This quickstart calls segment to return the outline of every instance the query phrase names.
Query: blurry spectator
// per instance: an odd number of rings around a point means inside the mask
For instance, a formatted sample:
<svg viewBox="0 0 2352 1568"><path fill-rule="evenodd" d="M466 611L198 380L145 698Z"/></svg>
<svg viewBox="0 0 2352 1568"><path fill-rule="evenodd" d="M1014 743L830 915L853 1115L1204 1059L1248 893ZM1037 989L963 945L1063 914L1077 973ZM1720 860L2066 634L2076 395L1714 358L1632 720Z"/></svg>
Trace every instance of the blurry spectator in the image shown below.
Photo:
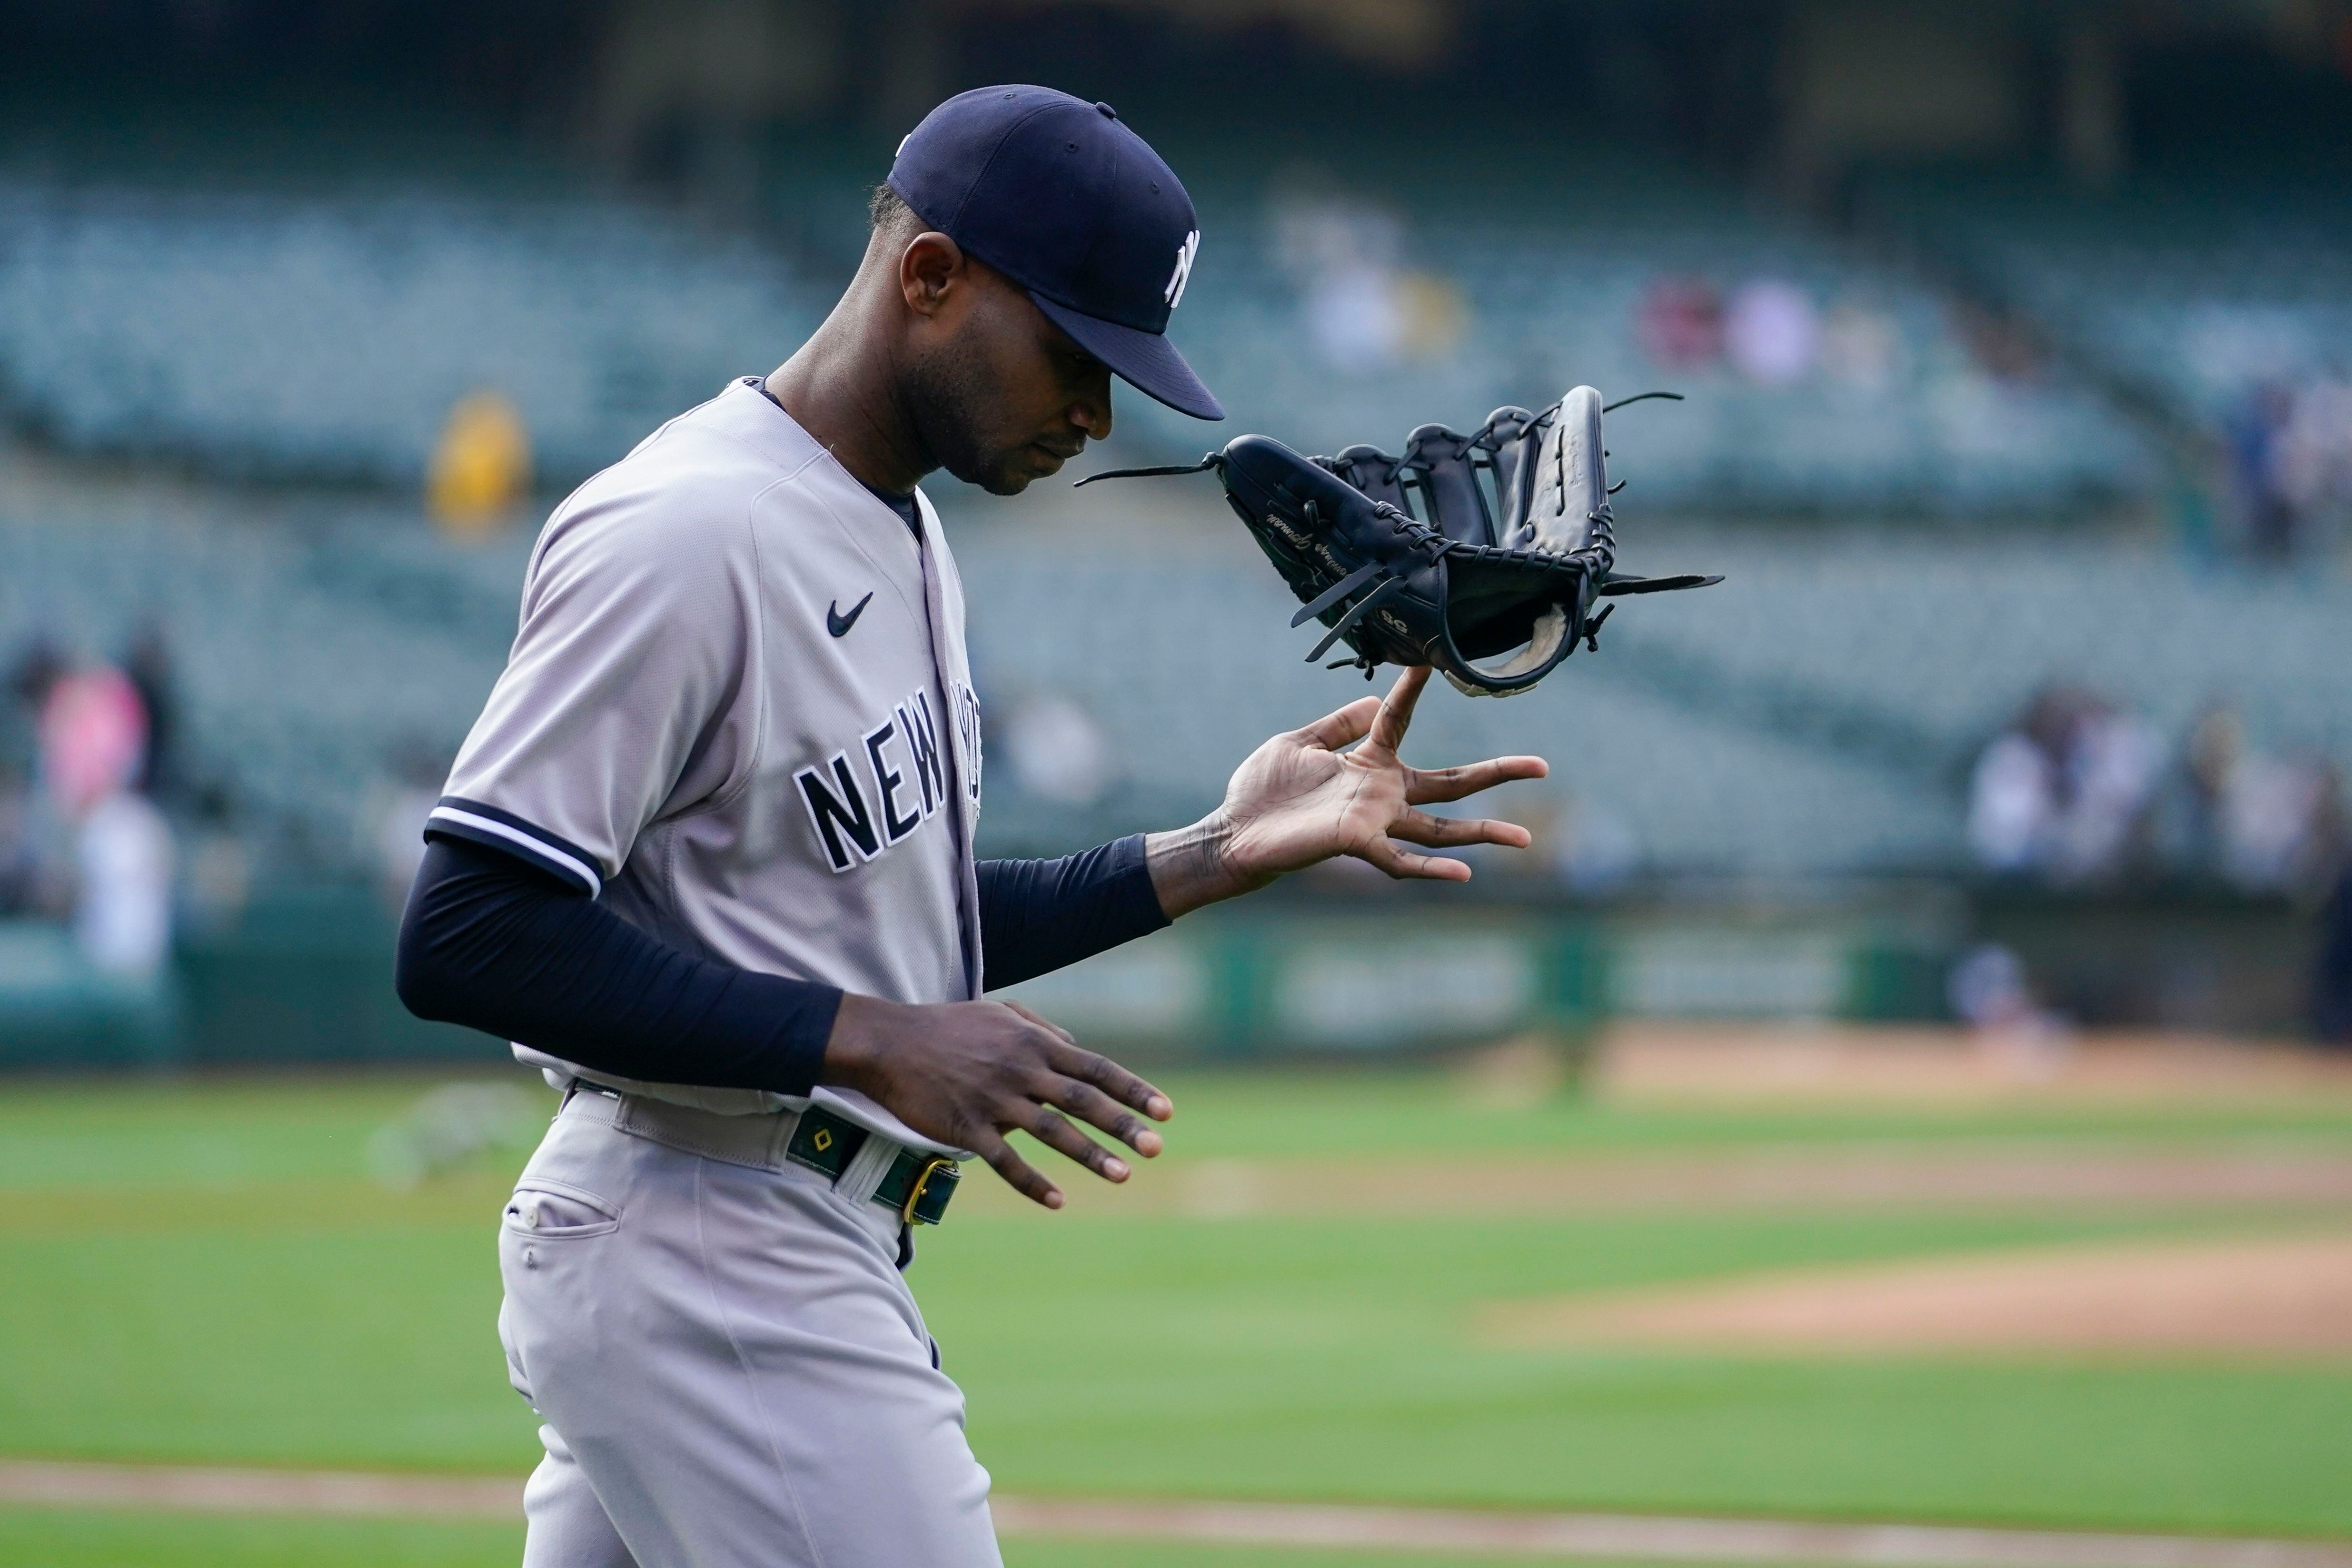
<svg viewBox="0 0 2352 1568"><path fill-rule="evenodd" d="M1425 271L1407 271L1398 275L1394 282L1395 305L1402 322L1401 347L1405 358L1423 362L1443 358L1458 345L1468 329L1469 312L1460 289L1448 279Z"/></svg>
<svg viewBox="0 0 2352 1568"><path fill-rule="evenodd" d="M1573 892L1596 897L1616 890L1631 880L1641 866L1641 845L1633 829L1623 819L1583 797L1571 799L1558 825L1553 858L1559 878Z"/></svg>
<svg viewBox="0 0 2352 1568"><path fill-rule="evenodd" d="M2283 427L2278 432L2273 456L2274 483L2292 520L2292 536L2282 544L2281 554L2307 541L2316 521L2352 502L2352 385L2336 377L2314 380L2296 393Z"/></svg>
<svg viewBox="0 0 2352 1568"><path fill-rule="evenodd" d="M1276 262L1301 289L1303 322L1320 358L1332 368L1352 375L1377 373L1409 360L1434 359L1453 351L1466 331L1467 311L1458 289L1444 278L1406 268L1402 262L1403 225L1393 213L1370 204L1309 189L1277 188L1270 216Z"/></svg>
<svg viewBox="0 0 2352 1568"><path fill-rule="evenodd" d="M1902 373L1905 345L1896 320L1884 311L1851 302L1841 302L1829 312L1822 329L1821 361L1824 372L1840 383L1865 392L1883 392L1895 384Z"/></svg>
<svg viewBox="0 0 2352 1568"><path fill-rule="evenodd" d="M1980 865L2000 872L2038 874L2063 884L2107 879L2125 869L2137 840L2160 768L2160 750L2146 725L2090 693L2056 686L2039 694L2013 728L1995 739L1979 757L1973 777L1966 836Z"/></svg>
<svg viewBox="0 0 2352 1568"><path fill-rule="evenodd" d="M2323 894L2342 851L2344 829L2338 782L2332 765L2320 757L2278 758L2250 748L2241 718L2225 704L2205 710L2191 729L2179 769L2159 806L2156 848L2171 868L2192 875L2220 879L2248 893Z"/></svg>
<svg viewBox="0 0 2352 1568"><path fill-rule="evenodd" d="M68 817L78 821L109 795L129 788L142 771L147 734L146 714L134 686L121 671L101 664L60 676L51 682L39 720L40 766L43 786Z"/></svg>
<svg viewBox="0 0 2352 1568"><path fill-rule="evenodd" d="M10 661L5 679L9 696L15 700L0 709L0 762L29 769L36 762L37 722L52 687L68 666L54 642L46 634L36 633L27 639Z"/></svg>
<svg viewBox="0 0 2352 1568"><path fill-rule="evenodd" d="M85 957L99 969L139 978L151 978L161 967L170 949L173 851L170 831L160 813L141 795L118 788L97 800L81 817L76 837L78 884L74 921L76 939Z"/></svg>
<svg viewBox="0 0 2352 1568"><path fill-rule="evenodd" d="M2042 1076L2060 1064L2072 1046L2065 1019L2040 1006L2032 990L2023 961L2014 951L2000 943L1987 942L1973 948L1954 963L1947 981L1948 999L1955 1015L1968 1024L1980 1045L2002 1065L2022 1076Z"/></svg>
<svg viewBox="0 0 2352 1568"><path fill-rule="evenodd" d="M2247 549L2255 555L2274 560L2291 559L2310 542L2318 523L2352 504L2352 384L2334 374L2311 380L2298 388L2275 378L2255 384L2226 423L2240 526Z"/></svg>
<svg viewBox="0 0 2352 1568"><path fill-rule="evenodd" d="M1779 386L1800 382L1813 371L1821 344L1820 321L1812 301L1803 289L1786 281L1765 279L1746 284L1731 297L1725 314L1724 342L1727 358L1744 374L1761 384Z"/></svg>
<svg viewBox="0 0 2352 1568"><path fill-rule="evenodd" d="M1349 374L1364 374L1391 365L1402 353L1406 325L1394 285L1402 243L1402 221L1390 211L1318 188L1311 180L1301 189L1296 182L1278 184L1270 200L1269 221L1276 263L1301 290L1303 321L1319 356L1332 368Z"/></svg>
<svg viewBox="0 0 2352 1568"><path fill-rule="evenodd" d="M1319 277L1309 288L1303 309L1310 335L1322 357L1334 370L1360 374L1386 369L1404 361L1441 358L1459 342L1466 328L1467 312L1458 290L1447 280L1428 273L1394 271L1359 264Z"/></svg>
<svg viewBox="0 0 2352 1568"><path fill-rule="evenodd" d="M2244 744L2242 721L2234 708L2218 702L2205 709L2191 724L2176 772L2162 788L2153 816L2154 849L2167 868L2193 875L2213 875L2221 862L2223 800Z"/></svg>
<svg viewBox="0 0 2352 1568"><path fill-rule="evenodd" d="M35 634L11 661L5 679L10 701L0 705L0 918L62 915L70 902L70 875L64 864L66 839L57 808L48 792L33 788L27 777L46 778L40 737L48 702L68 668L58 647L46 635Z"/></svg>
<svg viewBox="0 0 2352 1568"><path fill-rule="evenodd" d="M36 633L29 638L13 660L8 677L9 688L17 700L37 712L43 706L54 683L66 673L69 666L53 640L44 633Z"/></svg>
<svg viewBox="0 0 2352 1568"><path fill-rule="evenodd" d="M1667 277L1652 281L1636 310L1635 336L1644 353L1661 369L1678 371L1701 369L1714 363L1723 353L1723 306L1716 289L1702 279Z"/></svg>
<svg viewBox="0 0 2352 1568"><path fill-rule="evenodd" d="M1066 696L1049 693L1026 699L1016 705L1005 727L1004 742L1013 772L1024 791L1041 799L1074 806L1089 805L1100 799L1113 780L1114 771L1108 742L1093 718L1079 703Z"/></svg>
<svg viewBox="0 0 2352 1568"><path fill-rule="evenodd" d="M1980 866L2000 873L2021 873L2037 865L2055 811L2054 784L2050 760L2032 739L2017 730L1999 735L1979 756L1972 778L1967 831L1969 846Z"/></svg>
<svg viewBox="0 0 2352 1568"><path fill-rule="evenodd" d="M127 650L124 670L142 704L147 724L142 767L131 786L152 799L167 798L178 784L175 749L178 737L178 706L173 666L161 626L152 619L142 626Z"/></svg>
<svg viewBox="0 0 2352 1568"><path fill-rule="evenodd" d="M530 447L520 413L507 397L495 391L478 391L460 399L451 410L430 461L426 496L431 512L446 531L463 537L486 531L528 494L533 479Z"/></svg>
<svg viewBox="0 0 2352 1568"><path fill-rule="evenodd" d="M2221 802L2221 872L2232 884L2248 892L2292 892L2312 886L2333 858L2335 774L2326 764L2315 759L2283 759L2249 752L2232 771Z"/></svg>
<svg viewBox="0 0 2352 1568"><path fill-rule="evenodd" d="M2162 765L2162 751L2154 734L2144 722L2100 700L2084 706L2077 713L2063 753L2061 805L2052 868L2062 881L2104 879L2122 870L2132 852Z"/></svg>
<svg viewBox="0 0 2352 1568"><path fill-rule="evenodd" d="M2294 396L2284 385L2268 382L2252 389L2228 426L2241 527L2246 546L2256 555L2280 559L2292 552L2297 534L2296 509L2282 482L2281 442L2294 414Z"/></svg>
<svg viewBox="0 0 2352 1568"><path fill-rule="evenodd" d="M236 831L234 804L226 791L215 784L194 792L191 813L194 825L194 838L187 855L184 879L186 913L198 927L217 929L230 925L243 910L250 895L252 876L251 854L245 841Z"/></svg>
<svg viewBox="0 0 2352 1568"><path fill-rule="evenodd" d="M123 673L102 664L58 676L50 681L39 724L41 779L49 801L71 826L75 876L73 922L77 940L89 962L110 972L148 978L157 971L169 949L173 854L170 833L159 812L131 787L144 767L148 718L134 686Z"/></svg>
<svg viewBox="0 0 2352 1568"><path fill-rule="evenodd" d="M1471 866L1477 879L1536 879L1584 897L1601 897L1622 889L1641 868L1640 844L1632 828L1620 817L1580 795L1537 785L1506 785L1475 814L1515 824L1528 830L1531 842L1524 851L1481 844L1446 852ZM1435 815L1454 815L1441 806Z"/></svg>
<svg viewBox="0 0 2352 1568"><path fill-rule="evenodd" d="M0 763L0 920L37 913L41 901L41 867L35 837L35 802L23 778L14 770Z"/></svg>
<svg viewBox="0 0 2352 1568"><path fill-rule="evenodd" d="M1309 287L1303 310L1310 337L1324 362L1333 369L1353 375L1387 369L1402 357L1407 327L1392 274L1371 265L1359 264L1318 277Z"/></svg>
<svg viewBox="0 0 2352 1568"><path fill-rule="evenodd" d="M369 795L361 828L366 841L362 847L376 866L379 892L387 909L395 914L404 909L425 853L424 831L428 815L437 801L452 759L446 753L414 738L396 746L388 753L385 776Z"/></svg>
<svg viewBox="0 0 2352 1568"><path fill-rule="evenodd" d="M404 910L424 857L426 819L437 797L433 792L401 786L390 792L376 817L374 845L379 892L385 908L394 912Z"/></svg>
<svg viewBox="0 0 2352 1568"><path fill-rule="evenodd" d="M1559 856L1564 845L1563 829L1569 813L1563 812L1559 797L1540 788L1516 788L1507 785L1491 795L1480 814L1517 825L1529 832L1530 845L1527 850L1496 850L1496 847L1474 846L1451 853L1472 867L1475 877L1483 879L1492 876L1551 878L1559 872ZM1446 815L1443 806L1434 815Z"/></svg>
<svg viewBox="0 0 2352 1568"><path fill-rule="evenodd" d="M2042 1016L2030 986L2023 961L2012 949L1997 942L1983 942L1969 951L1954 963L1947 980L1948 999L1956 1016L1979 1031L2020 1027L2029 1025Z"/></svg>
<svg viewBox="0 0 2352 1568"><path fill-rule="evenodd" d="M2017 383L2035 380L2042 371L2042 354L2033 337L2017 318L1994 312L1964 300L1948 301L1947 315L1954 332L1967 347L1977 370L1998 382Z"/></svg>

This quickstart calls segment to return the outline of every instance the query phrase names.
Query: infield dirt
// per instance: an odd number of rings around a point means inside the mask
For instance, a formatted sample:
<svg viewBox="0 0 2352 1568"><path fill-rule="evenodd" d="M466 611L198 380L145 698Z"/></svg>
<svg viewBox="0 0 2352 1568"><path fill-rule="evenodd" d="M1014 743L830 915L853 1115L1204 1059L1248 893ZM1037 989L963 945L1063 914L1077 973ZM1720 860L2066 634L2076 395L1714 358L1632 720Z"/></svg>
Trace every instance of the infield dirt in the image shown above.
<svg viewBox="0 0 2352 1568"><path fill-rule="evenodd" d="M1527 1349L1606 1344L1864 1356L1916 1352L2000 1352L2342 1360L2352 1356L2352 1233L2308 1236L2041 1247L1990 1255L1779 1272L1696 1285L1494 1305L1478 1314L1479 1333L1491 1342Z"/></svg>
<svg viewBox="0 0 2352 1568"><path fill-rule="evenodd" d="M1651 1213L1830 1214L2035 1211L2110 1213L2341 1210L2352 1201L2352 1155L2295 1150L2253 1152L2200 1150L2040 1151L1965 1144L1943 1150L1793 1147L1738 1154L1568 1156L1456 1155L1297 1159L1211 1159L1145 1170L1129 1188L1105 1192L1076 1182L1065 1184L1074 1213L1137 1220L1172 1215L1191 1218L1488 1215L1541 1217ZM966 1201L974 1212L1020 1212L1024 1200L992 1183L978 1182Z"/></svg>
<svg viewBox="0 0 2352 1568"><path fill-rule="evenodd" d="M1606 1029L1596 1047L1588 1086L1596 1098L1617 1104L1929 1105L1954 1108L2016 1104L2126 1106L2195 1102L2210 1106L2285 1103L2352 1105L2352 1058L2274 1044L2179 1033L1973 1033L1942 1026L1864 1026L1816 1023L1780 1025L1628 1022Z"/></svg>

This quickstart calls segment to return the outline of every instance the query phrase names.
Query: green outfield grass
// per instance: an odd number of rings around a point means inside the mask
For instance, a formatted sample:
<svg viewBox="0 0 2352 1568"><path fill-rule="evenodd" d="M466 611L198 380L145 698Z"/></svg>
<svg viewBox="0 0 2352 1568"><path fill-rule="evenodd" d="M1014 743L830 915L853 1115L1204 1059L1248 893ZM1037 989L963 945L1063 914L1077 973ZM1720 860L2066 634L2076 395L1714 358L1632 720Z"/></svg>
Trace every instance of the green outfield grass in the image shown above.
<svg viewBox="0 0 2352 1568"><path fill-rule="evenodd" d="M490 1524L419 1524L370 1521L326 1521L35 1510L0 1510L0 1561L27 1568L513 1568L520 1554L521 1529ZM1368 1560L1360 1553L1307 1549L1277 1549L1134 1542L1014 1542L1003 1543L1007 1568L1090 1568L1112 1561L1126 1568L1362 1568ZM1495 1558L1381 1552L1378 1568L1491 1568Z"/></svg>
<svg viewBox="0 0 2352 1568"><path fill-rule="evenodd" d="M0 1509L0 1562L26 1568L511 1568L520 1560L522 1533L520 1525L428 1523L382 1520L332 1520L34 1509Z"/></svg>
<svg viewBox="0 0 2352 1568"><path fill-rule="evenodd" d="M1788 1110L1622 1108L1599 1105L1570 1094L1515 1109L1462 1103L1447 1076L1432 1071L1290 1072L1187 1070L1151 1074L1177 1099L1180 1115L1171 1128L1171 1158L1286 1154L1344 1154L1425 1149L1439 1130L1456 1147L1484 1152L1575 1152L1997 1138L2105 1143L2158 1138L2168 1144L2276 1139L2341 1148L2352 1142L2352 1100L2341 1096L2201 1105L2177 1101L2114 1107L2021 1101L1994 1107ZM439 1079L358 1074L247 1079L52 1081L0 1079L0 1190L47 1190L147 1184L230 1187L277 1180L362 1175L367 1137Z"/></svg>
<svg viewBox="0 0 2352 1568"><path fill-rule="evenodd" d="M2352 1534L2352 1370L2342 1366L1744 1360L1486 1350L1465 1327L1480 1301L1777 1268L2101 1237L2310 1226L2311 1215L1986 1213L1297 1219L1122 1218L1103 1203L1060 1217L975 1205L924 1237L916 1290L971 1403L973 1444L1006 1491L1297 1498L2045 1523L2132 1529ZM0 1097L0 1456L517 1471L533 1457L532 1420L503 1382L492 1227L517 1152L401 1194L365 1178L365 1140L430 1083L362 1078L184 1086L12 1085ZM1405 1148L1583 1152L1968 1139L2027 1147L2352 1147L2352 1115L2336 1107L1969 1112L1633 1113L1565 1100L1517 1110L1465 1108L1442 1077L1169 1076L1181 1108L1171 1160ZM141 1555L156 1517L0 1512L0 1562L336 1563L350 1539L375 1563L512 1562L511 1531L281 1521L193 1522L169 1558ZM1342 1557L1185 1550L1165 1561L1307 1566ZM1100 1561L1099 1548L1021 1543L1014 1563Z"/></svg>

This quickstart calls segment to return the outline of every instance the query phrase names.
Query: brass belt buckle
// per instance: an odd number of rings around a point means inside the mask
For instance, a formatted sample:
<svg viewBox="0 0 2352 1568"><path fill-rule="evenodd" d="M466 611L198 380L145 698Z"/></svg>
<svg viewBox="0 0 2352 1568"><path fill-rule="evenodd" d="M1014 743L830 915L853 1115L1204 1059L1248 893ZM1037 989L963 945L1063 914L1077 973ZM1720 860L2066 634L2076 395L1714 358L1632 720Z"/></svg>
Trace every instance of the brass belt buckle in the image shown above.
<svg viewBox="0 0 2352 1568"><path fill-rule="evenodd" d="M934 1156L924 1164L912 1184L901 1210L902 1223L910 1226L916 1223L915 1211L932 1176L942 1169L957 1173L959 1168L956 1161L944 1156Z"/></svg>

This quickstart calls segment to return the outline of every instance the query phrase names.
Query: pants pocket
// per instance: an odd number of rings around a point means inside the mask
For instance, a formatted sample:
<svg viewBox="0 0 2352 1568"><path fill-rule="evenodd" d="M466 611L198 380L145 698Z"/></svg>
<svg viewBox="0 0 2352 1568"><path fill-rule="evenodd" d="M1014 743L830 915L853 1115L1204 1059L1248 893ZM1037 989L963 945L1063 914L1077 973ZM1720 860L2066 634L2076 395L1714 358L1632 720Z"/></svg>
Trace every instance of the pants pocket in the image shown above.
<svg viewBox="0 0 2352 1568"><path fill-rule="evenodd" d="M617 1229L623 1216L618 1207L585 1189L548 1178L527 1175L516 1187L504 1211L504 1228L520 1235L548 1240L580 1238L608 1234Z"/></svg>

